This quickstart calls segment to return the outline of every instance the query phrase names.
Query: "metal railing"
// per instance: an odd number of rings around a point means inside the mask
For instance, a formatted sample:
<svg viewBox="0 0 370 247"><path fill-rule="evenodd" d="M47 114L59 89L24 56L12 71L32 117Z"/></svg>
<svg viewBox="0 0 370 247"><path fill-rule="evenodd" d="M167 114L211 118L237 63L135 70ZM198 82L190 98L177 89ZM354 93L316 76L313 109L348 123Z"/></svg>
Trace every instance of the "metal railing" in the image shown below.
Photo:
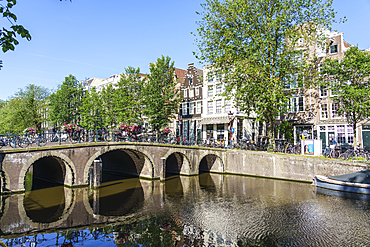
<svg viewBox="0 0 370 247"><path fill-rule="evenodd" d="M171 134L164 134L149 132L151 133L140 132L142 133L133 134L126 132L92 130L87 131L75 132L70 133L66 132L44 132L37 134L14 134L0 135L0 149L4 147L18 148L35 147L49 146L70 144L100 142L119 142L152 143L194 146L218 148L256 150L266 150L263 146L259 146L251 142L244 140L236 141L232 140L227 142L223 140L194 138L187 139L182 136L178 136L176 137Z"/></svg>

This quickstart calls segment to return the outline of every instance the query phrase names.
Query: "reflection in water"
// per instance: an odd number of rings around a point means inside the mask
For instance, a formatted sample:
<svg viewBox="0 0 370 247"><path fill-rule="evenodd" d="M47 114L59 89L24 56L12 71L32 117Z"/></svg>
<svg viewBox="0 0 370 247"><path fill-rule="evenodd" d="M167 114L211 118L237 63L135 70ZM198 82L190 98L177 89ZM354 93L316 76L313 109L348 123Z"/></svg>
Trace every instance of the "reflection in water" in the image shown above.
<svg viewBox="0 0 370 247"><path fill-rule="evenodd" d="M65 192L63 186L41 189L32 191L25 194L23 202L26 214L32 222L48 223L56 221L62 216L65 206Z"/></svg>
<svg viewBox="0 0 370 247"><path fill-rule="evenodd" d="M73 222L69 229L56 230L52 233L44 233L42 239L23 232L16 241L31 240L37 242L37 246L48 246L66 244L93 246L99 244L125 246L132 246L136 243L146 246L311 246L367 246L370 241L370 200L325 195L314 192L310 184L228 175L203 174L198 177L176 177L166 180L164 184L158 181L150 182L136 179L104 184L102 188L94 191L89 199L90 205L98 209L100 215L119 216L132 213L129 217L111 217L103 222L107 218L88 215L78 215L72 212L65 222ZM3 242L10 243L11 239L6 238L16 229L6 225L2 220ZM87 188L80 189L77 195L86 194ZM90 219L85 222L79 222L77 218ZM78 214L82 214L81 208L76 207ZM40 201L46 207L53 207L44 202ZM12 223L22 225L23 221ZM166 197L176 198L168 201ZM72 228L87 225L79 229ZM9 217L5 214L2 219ZM62 223L61 228L66 227ZM29 229L26 225L23 229ZM44 229L34 231L44 231Z"/></svg>
<svg viewBox="0 0 370 247"><path fill-rule="evenodd" d="M216 187L214 182L210 174L211 173L204 173L199 175L199 182L200 188L206 191L210 192L214 192L216 191Z"/></svg>
<svg viewBox="0 0 370 247"><path fill-rule="evenodd" d="M183 197L183 187L181 181L180 176L176 175L178 176L173 176L166 179L165 186L165 191L166 195L170 197L177 198Z"/></svg>
<svg viewBox="0 0 370 247"><path fill-rule="evenodd" d="M133 178L129 179L119 180L111 182L102 183L100 188L94 191L89 197L89 201L90 205L94 210L94 214L98 215L109 216L124 216L137 210L141 208L143 204L144 200L144 193L139 178Z"/></svg>

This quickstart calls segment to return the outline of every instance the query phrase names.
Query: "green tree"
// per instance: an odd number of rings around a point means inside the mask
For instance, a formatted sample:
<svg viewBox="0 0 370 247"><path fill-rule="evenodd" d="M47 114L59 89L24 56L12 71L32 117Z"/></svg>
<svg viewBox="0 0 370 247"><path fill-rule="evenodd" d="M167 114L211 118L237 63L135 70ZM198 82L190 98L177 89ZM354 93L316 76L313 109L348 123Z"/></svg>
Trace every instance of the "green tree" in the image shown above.
<svg viewBox="0 0 370 247"><path fill-rule="evenodd" d="M143 85L145 82L145 78L140 75L140 69L138 68L129 67L125 69L125 74L121 74L121 77L114 95L116 103L116 109L117 123L138 124L142 122L142 107Z"/></svg>
<svg viewBox="0 0 370 247"><path fill-rule="evenodd" d="M50 96L50 120L59 126L64 123L71 123L78 124L80 116L79 112L82 102L82 98L83 90L82 86L78 81L73 75L69 75L69 76L65 78L64 82L59 86L57 91Z"/></svg>
<svg viewBox="0 0 370 247"><path fill-rule="evenodd" d="M149 123L154 130L159 130L169 123L174 116L179 104L180 100L178 93L176 93L176 82L174 72L174 63L169 56L165 57L162 54L162 57L157 59L155 63L150 64L150 74L147 81L144 84L143 90L144 94L143 102L144 104L144 115L149 118Z"/></svg>
<svg viewBox="0 0 370 247"><path fill-rule="evenodd" d="M90 92L85 92L85 94L82 99L82 104L80 108L81 118L80 125L84 128L90 130L96 130L101 128L104 127L103 119L102 100L102 99L99 93L97 92L95 87L93 87Z"/></svg>
<svg viewBox="0 0 370 247"><path fill-rule="evenodd" d="M271 146L275 146L274 125L276 119L283 110L290 96L290 92L286 90L286 85L297 81L301 83L307 71L305 61L310 54L304 49L296 49L303 38L305 44L309 44L318 38L319 27L329 28L335 17L335 13L331 6L332 0L303 1L299 0L236 0L232 1L206 0L206 4L202 4L203 12L198 13L201 17L197 31L196 40L198 47L197 57L203 62L211 64L212 69L223 75L223 81L227 83L225 95L234 99L240 109L247 113L256 112L259 121L267 122L267 131Z"/></svg>
<svg viewBox="0 0 370 247"><path fill-rule="evenodd" d="M31 40L31 36L28 30L21 25L16 25L17 17L12 11L12 8L16 5L17 1L15 0L0 0L0 13L3 18L7 19L10 26L8 27L3 27L0 31L0 45L3 52L7 52L9 50L14 50L15 46L19 44L19 42L16 38L17 34L21 36L21 38L26 38L28 41ZM0 59L0 70L2 66L2 61Z"/></svg>
<svg viewBox="0 0 370 247"><path fill-rule="evenodd" d="M356 141L357 127L360 122L370 116L370 89L369 85L370 73L370 53L368 52L359 50L358 47L352 47L346 51L343 60L331 59L327 59L321 64L321 68L318 79L318 85L325 88L331 89L332 93L331 97L338 107L337 112L338 115L344 115L346 118L348 123L353 126L354 134L354 148L357 149Z"/></svg>
<svg viewBox="0 0 370 247"><path fill-rule="evenodd" d="M5 105L1 109L1 126L5 132L11 131L15 133L18 133L22 131L27 127L36 126L39 132L42 130L42 126L45 126L47 121L47 116L46 112L47 108L47 99L50 94L49 90L43 87L30 84L24 89L19 89Z"/></svg>
<svg viewBox="0 0 370 247"><path fill-rule="evenodd" d="M113 127L118 124L117 123L117 114L115 97L114 96L116 92L116 91L115 87L114 89L111 83L107 87L103 88L102 92L101 90L100 96L102 101L102 116L103 126L109 127Z"/></svg>

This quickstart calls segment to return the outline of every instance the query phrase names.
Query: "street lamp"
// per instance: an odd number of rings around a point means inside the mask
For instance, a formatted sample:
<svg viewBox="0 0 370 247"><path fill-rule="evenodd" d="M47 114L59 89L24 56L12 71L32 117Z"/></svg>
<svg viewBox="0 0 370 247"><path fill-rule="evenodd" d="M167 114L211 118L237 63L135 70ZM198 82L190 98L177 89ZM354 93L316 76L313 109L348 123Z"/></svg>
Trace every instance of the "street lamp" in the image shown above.
<svg viewBox="0 0 370 247"><path fill-rule="evenodd" d="M231 133L232 135L231 130L232 123L234 119L234 113L230 111L228 113L229 125L229 129L228 134L229 132L229 139L228 137L229 143L231 146Z"/></svg>

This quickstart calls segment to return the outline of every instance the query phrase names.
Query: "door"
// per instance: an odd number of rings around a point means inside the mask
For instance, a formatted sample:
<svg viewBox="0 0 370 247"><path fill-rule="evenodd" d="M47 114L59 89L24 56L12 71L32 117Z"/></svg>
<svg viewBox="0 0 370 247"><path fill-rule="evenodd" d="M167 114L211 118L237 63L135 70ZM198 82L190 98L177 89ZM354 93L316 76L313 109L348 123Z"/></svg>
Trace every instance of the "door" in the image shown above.
<svg viewBox="0 0 370 247"><path fill-rule="evenodd" d="M320 138L322 141L322 149L325 149L326 147L326 132L320 132Z"/></svg>
<svg viewBox="0 0 370 247"><path fill-rule="evenodd" d="M370 148L370 131L362 131L363 147L365 147Z"/></svg>

